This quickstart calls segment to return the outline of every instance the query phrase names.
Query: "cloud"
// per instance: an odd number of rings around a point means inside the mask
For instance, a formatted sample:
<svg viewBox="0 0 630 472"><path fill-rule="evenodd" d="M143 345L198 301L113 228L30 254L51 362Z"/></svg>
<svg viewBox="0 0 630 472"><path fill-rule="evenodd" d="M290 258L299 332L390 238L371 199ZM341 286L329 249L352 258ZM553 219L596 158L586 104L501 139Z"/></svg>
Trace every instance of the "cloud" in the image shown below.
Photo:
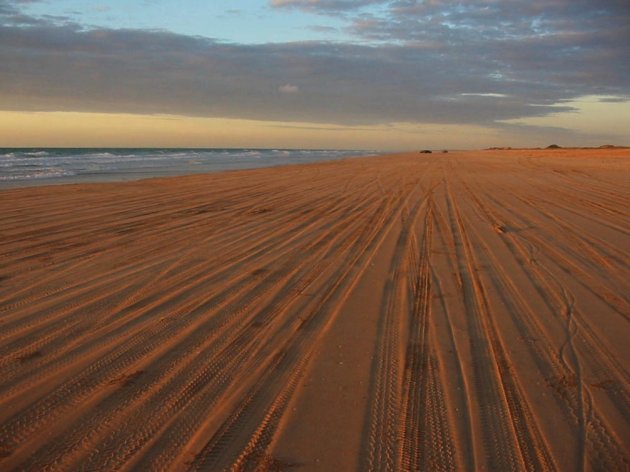
<svg viewBox="0 0 630 472"><path fill-rule="evenodd" d="M20 12L19 5L22 5L41 2L43 0L0 0L0 15L5 14L12 14Z"/></svg>
<svg viewBox="0 0 630 472"><path fill-rule="evenodd" d="M530 0L458 2L444 1L342 1L274 0L275 8L305 8L324 13L344 10L350 19L347 27L360 41L350 43L316 42L246 45L228 43L158 31L93 29L35 18L19 23L6 20L0 30L0 109L19 110L147 113L325 123L340 125L368 125L393 122L497 125L504 121L575 110L569 100L586 95L607 96L606 100L625 100L630 94L630 45L627 1ZM0 1L0 13L14 16L20 14L15 2ZM363 8L378 4L384 9L379 13Z"/></svg>
<svg viewBox="0 0 630 472"><path fill-rule="evenodd" d="M283 93L288 94L295 94L299 92L299 87L295 85L287 84L286 84L279 87L278 90Z"/></svg>
<svg viewBox="0 0 630 472"><path fill-rule="evenodd" d="M7 0L0 0L0 16L2 16L6 15L6 16L18 14L20 13L20 11L16 5L18 2Z"/></svg>
<svg viewBox="0 0 630 472"><path fill-rule="evenodd" d="M470 96L485 97L504 98L509 96L505 94L495 93L462 93L459 95L464 96Z"/></svg>
<svg viewBox="0 0 630 472"><path fill-rule="evenodd" d="M295 8L323 13L327 13L343 11L353 11L370 5L377 4L388 3L381 0L270 0L270 6L277 8Z"/></svg>
<svg viewBox="0 0 630 472"><path fill-rule="evenodd" d="M67 24L71 22L68 17L44 15L40 17L36 17L23 13L21 6L34 3L39 3L43 0L0 0L0 28L4 25L19 26L43 26L57 24Z"/></svg>
<svg viewBox="0 0 630 472"><path fill-rule="evenodd" d="M167 33L125 30L81 30L70 27L50 27L5 27L0 29L0 57L3 67L0 71L0 108L9 109L105 111L148 113L164 113L261 119L308 121L348 124L418 121L467 123L545 114L546 106L573 95L564 91L566 86L551 81L541 86L523 81L509 85L497 83L471 61L462 65L441 59L435 52L396 46L375 47L321 43L246 45L224 44L210 40ZM278 83L285 84L282 92L293 93L295 99L287 102L268 92L278 88ZM481 93L509 93L509 97L460 96L460 90ZM297 94L293 84L309 90L309 94Z"/></svg>

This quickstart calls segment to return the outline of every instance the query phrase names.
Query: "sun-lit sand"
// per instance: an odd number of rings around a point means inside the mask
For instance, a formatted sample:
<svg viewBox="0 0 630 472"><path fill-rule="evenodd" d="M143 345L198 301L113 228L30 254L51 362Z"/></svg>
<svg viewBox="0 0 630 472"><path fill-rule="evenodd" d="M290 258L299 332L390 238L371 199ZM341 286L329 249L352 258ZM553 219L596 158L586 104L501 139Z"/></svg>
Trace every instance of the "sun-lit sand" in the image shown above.
<svg viewBox="0 0 630 472"><path fill-rule="evenodd" d="M319 470L324 471L367 470L630 470L630 149L582 150L558 149L403 154L288 167L110 184L81 184L0 191L0 470Z"/></svg>

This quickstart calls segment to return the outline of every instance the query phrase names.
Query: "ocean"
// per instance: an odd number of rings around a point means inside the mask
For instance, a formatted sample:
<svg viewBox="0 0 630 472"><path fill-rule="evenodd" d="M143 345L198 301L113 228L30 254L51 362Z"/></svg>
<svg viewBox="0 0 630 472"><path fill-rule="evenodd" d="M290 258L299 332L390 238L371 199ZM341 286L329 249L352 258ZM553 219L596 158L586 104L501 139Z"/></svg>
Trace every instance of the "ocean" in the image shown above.
<svg viewBox="0 0 630 472"><path fill-rule="evenodd" d="M380 153L374 151L360 150L258 149L169 149L165 148L153 149L115 148L0 148L0 188L68 183L121 181L155 177L180 175L242 169L249 169L338 159L355 156L375 155Z"/></svg>

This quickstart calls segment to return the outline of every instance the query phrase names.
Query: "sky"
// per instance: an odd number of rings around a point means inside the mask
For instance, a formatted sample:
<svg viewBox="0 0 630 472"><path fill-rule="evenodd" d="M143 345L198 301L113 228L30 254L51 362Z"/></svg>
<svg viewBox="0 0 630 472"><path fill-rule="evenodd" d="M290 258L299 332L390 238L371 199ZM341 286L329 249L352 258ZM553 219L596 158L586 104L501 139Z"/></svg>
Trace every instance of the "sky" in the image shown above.
<svg viewBox="0 0 630 472"><path fill-rule="evenodd" d="M393 150L424 148L480 148L493 146L534 147L553 143L565 146L630 145L630 0L80 0L0 0L0 147L27 146L112 146L341 148Z"/></svg>

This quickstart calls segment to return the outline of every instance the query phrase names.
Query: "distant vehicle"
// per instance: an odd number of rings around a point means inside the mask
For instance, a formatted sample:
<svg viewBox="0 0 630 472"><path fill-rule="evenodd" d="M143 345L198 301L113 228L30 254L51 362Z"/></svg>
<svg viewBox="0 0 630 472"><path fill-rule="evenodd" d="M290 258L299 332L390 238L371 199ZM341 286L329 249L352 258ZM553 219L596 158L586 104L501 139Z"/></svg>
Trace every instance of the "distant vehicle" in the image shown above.
<svg viewBox="0 0 630 472"><path fill-rule="evenodd" d="M432 153L432 151L430 150L421 150L420 152L421 154L425 154Z"/></svg>

